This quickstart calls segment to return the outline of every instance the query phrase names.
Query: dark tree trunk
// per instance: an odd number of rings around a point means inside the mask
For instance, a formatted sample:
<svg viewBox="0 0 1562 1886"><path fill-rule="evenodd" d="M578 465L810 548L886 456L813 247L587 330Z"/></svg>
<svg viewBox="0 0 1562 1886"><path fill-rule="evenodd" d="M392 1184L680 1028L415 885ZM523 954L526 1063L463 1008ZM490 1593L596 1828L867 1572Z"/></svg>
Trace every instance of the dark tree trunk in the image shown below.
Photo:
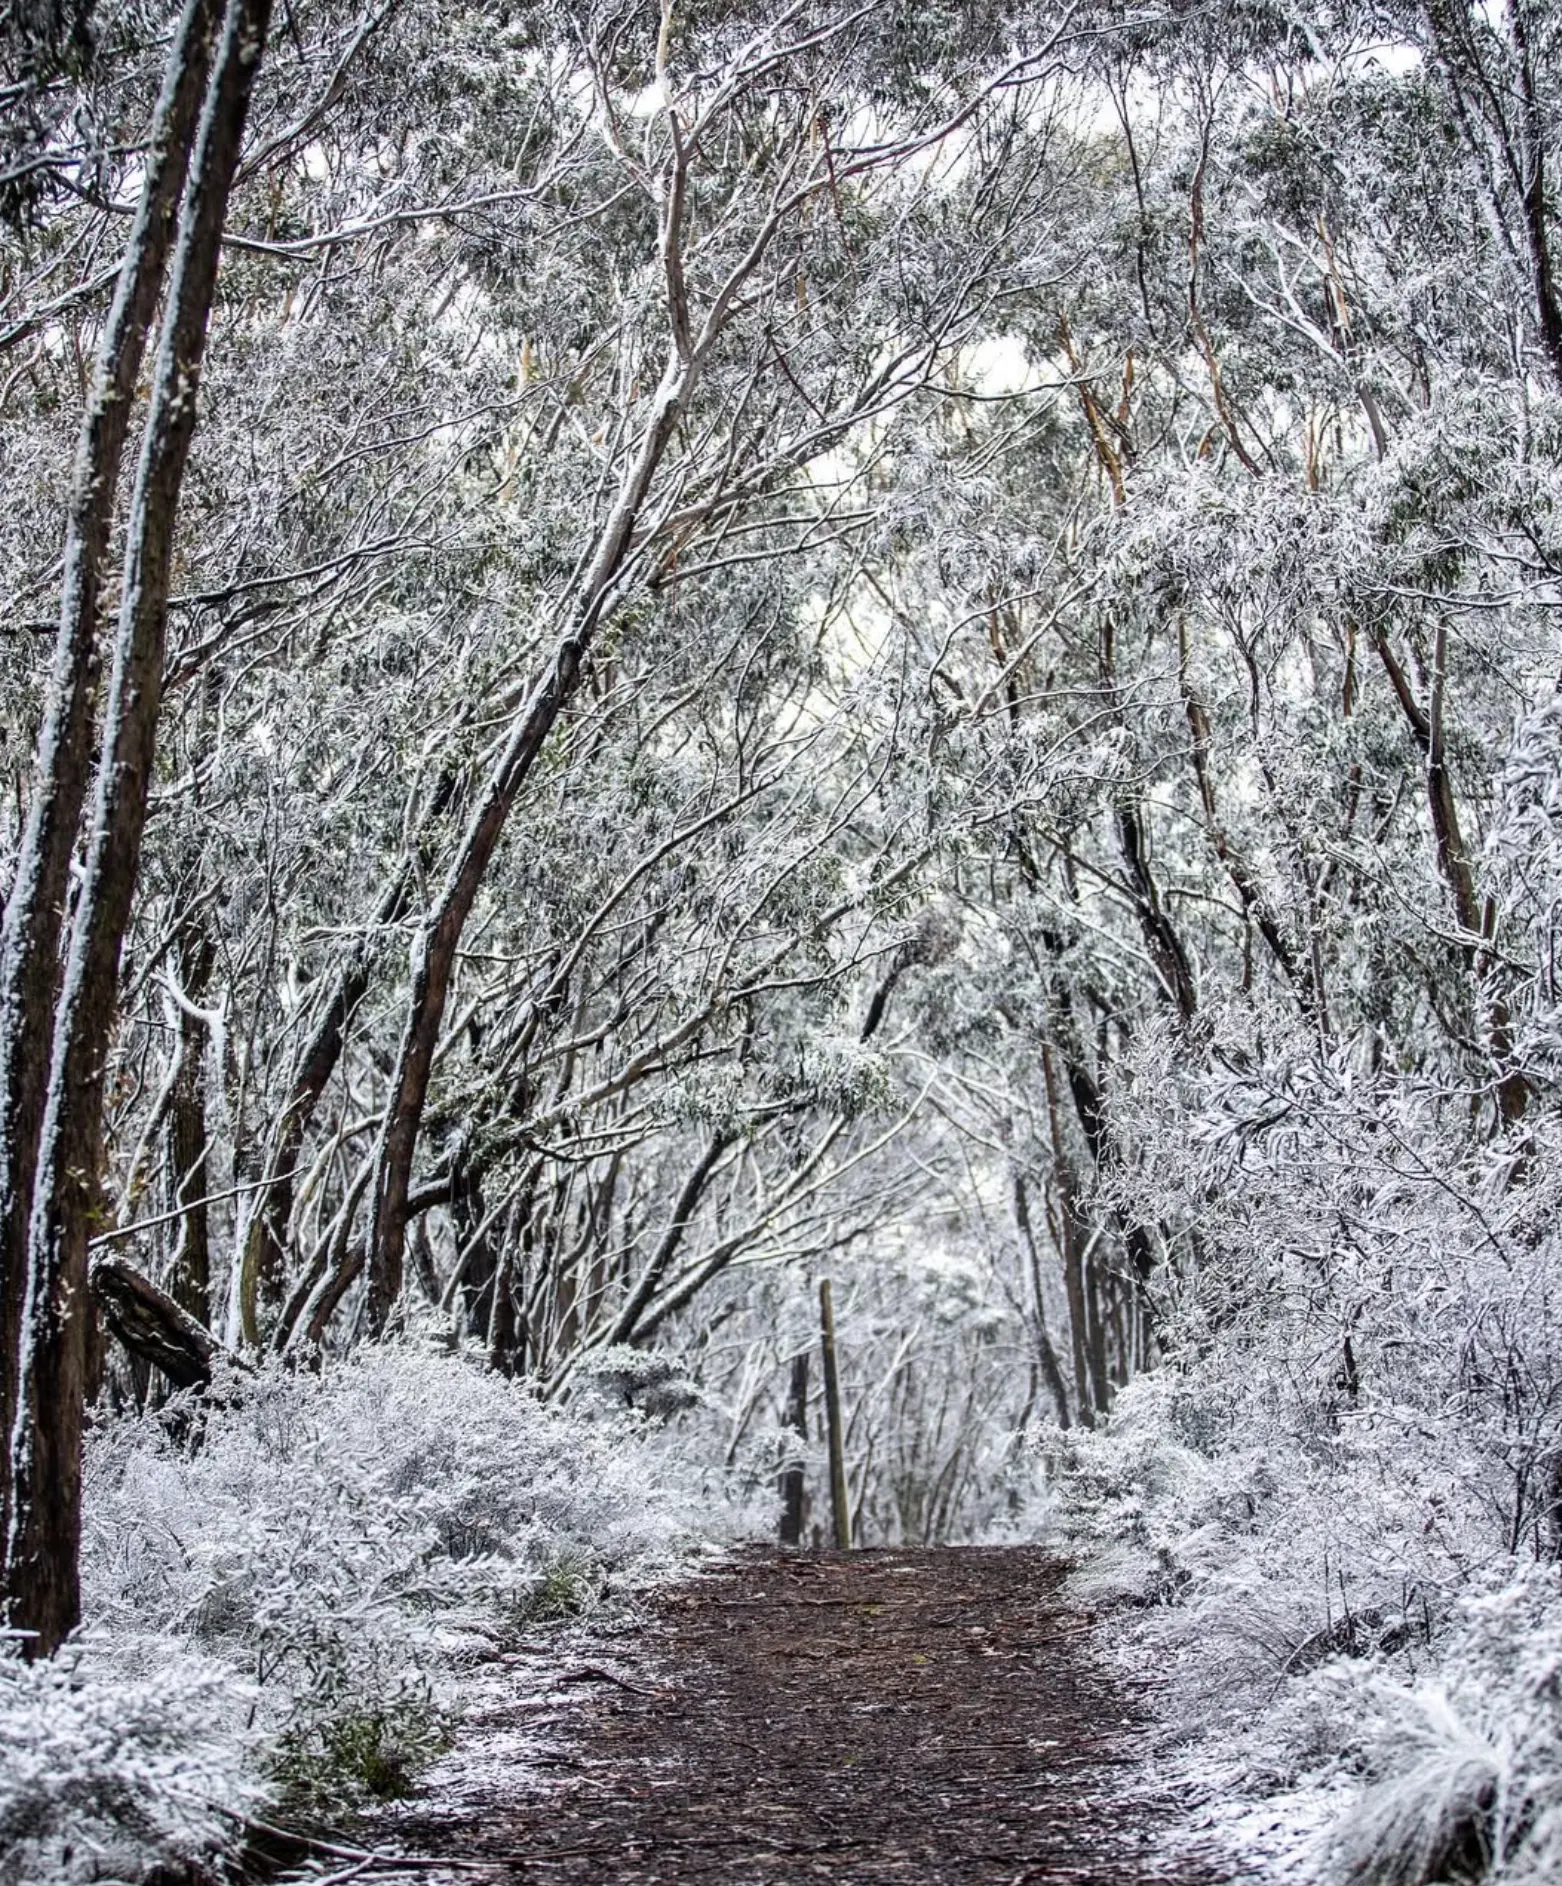
<svg viewBox="0 0 1562 1886"><path fill-rule="evenodd" d="M782 1506L779 1537L781 1545L796 1547L802 1543L804 1515L805 1477L800 1458L783 1469L780 1484ZM794 1356L791 1366L785 1426L799 1436L800 1443L806 1444L809 1357L806 1351Z"/></svg>
<svg viewBox="0 0 1562 1886"><path fill-rule="evenodd" d="M110 1330L134 1357L157 1368L178 1389L205 1387L210 1383L220 1347L209 1331L177 1302L122 1260L102 1257L91 1268L91 1288Z"/></svg>
<svg viewBox="0 0 1562 1886"><path fill-rule="evenodd" d="M80 1486L86 1362L87 1245L100 1163L104 1071L116 999L119 954L135 889L154 755L165 646L167 599L178 501L196 417L196 401L227 206L269 17L270 0L230 0L190 169L127 535L124 582L86 865L59 1004L29 1235L18 1407L11 1459L13 1510L7 1548L8 1622L25 1634L31 1653L51 1654L79 1621Z"/></svg>
<svg viewBox="0 0 1562 1886"><path fill-rule="evenodd" d="M1183 1021L1190 1021L1197 1010L1197 995L1190 960L1178 934L1164 911L1150 866L1144 826L1138 805L1125 801L1118 809L1117 819L1120 847L1134 891L1136 909L1149 954L1168 998L1175 1004Z"/></svg>
<svg viewBox="0 0 1562 1886"><path fill-rule="evenodd" d="M17 1412L27 1268L26 1250L45 1107L61 939L70 868L92 765L92 704L97 689L100 599L125 441L148 333L162 285L221 11L219 0L189 0L174 38L151 131L145 181L98 353L93 386L78 445L66 539L60 620L28 814L0 934L0 1555L11 1526L10 1445Z"/></svg>
<svg viewBox="0 0 1562 1886"><path fill-rule="evenodd" d="M582 585L575 619L556 644L550 666L511 734L473 814L435 906L415 945L408 1010L377 1159L369 1266L367 1319L371 1332L381 1332L402 1287L408 1199L432 1063L463 931L516 799L564 707L572 699L614 583L630 551L633 531L653 478L697 375L694 361L674 362L655 396L653 412Z"/></svg>
<svg viewBox="0 0 1562 1886"><path fill-rule="evenodd" d="M1016 1221L1026 1248L1035 1309L1038 1364L1054 1406L1058 1426L1066 1431L1071 1425L1067 1389L1058 1357L1047 1327L1040 1255L1030 1214L1028 1196L1023 1177L1016 1171L1013 1182Z"/></svg>
<svg viewBox="0 0 1562 1886"><path fill-rule="evenodd" d="M1524 134L1521 143L1525 170L1520 180L1526 230L1539 326L1552 376L1562 385L1562 303L1558 299L1548 231L1549 209L1545 165L1547 129L1535 78L1528 19L1528 0L1508 0L1508 15L1518 62Z"/></svg>
<svg viewBox="0 0 1562 1886"><path fill-rule="evenodd" d="M717 1131L687 1177L662 1238L633 1292L616 1319L609 1337L611 1343L631 1342L637 1333L640 1322L666 1275L717 1165L734 1140L735 1135Z"/></svg>

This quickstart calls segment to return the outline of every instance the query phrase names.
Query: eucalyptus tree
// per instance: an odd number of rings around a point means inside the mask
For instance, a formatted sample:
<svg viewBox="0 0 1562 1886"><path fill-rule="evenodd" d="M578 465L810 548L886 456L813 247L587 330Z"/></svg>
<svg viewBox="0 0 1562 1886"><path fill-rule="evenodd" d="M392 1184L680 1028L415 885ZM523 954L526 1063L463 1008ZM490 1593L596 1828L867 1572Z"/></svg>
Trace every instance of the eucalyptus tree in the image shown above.
<svg viewBox="0 0 1562 1886"><path fill-rule="evenodd" d="M880 97L852 131L877 9L816 21L788 13L735 40L635 40L622 21L575 21L475 52L443 18L439 54L410 20L398 49L467 137L460 195L438 197L451 158L441 144L326 166L332 227L234 239L236 283L276 282L280 317L236 341L208 434L215 506L250 514L255 573L234 587L204 577L192 602L235 621L251 648L223 684L226 763L265 767L297 807L263 835L239 834L269 933L245 946L274 967L292 958L281 1012L275 976L254 982L225 1033L250 1042L234 1101L271 1119L233 1142L231 1188L242 1197L227 1328L237 1340L310 1331L317 1340L368 1259L371 1325L398 1292L409 1213L468 1208L449 1160L414 1178L439 1025L471 922L494 923L500 833L545 749L565 768L556 818L590 831L640 739L681 738L691 702L658 698L657 623L691 585L702 599L671 619L681 634L748 568L774 567L863 526L847 498L803 473L857 427L878 427L978 330L999 255L1017 239L1000 126L1048 62L1055 31L985 67L962 89L941 80ZM396 994L382 939L428 901L443 869L450 903L415 960L436 949L434 969L413 974L396 1073L372 1172L357 1152L340 1175L310 1135L327 1084L342 1073L349 1021ZM522 1018L499 1037L517 1075L557 1023L589 933L559 935L553 968L516 992ZM323 818L340 819L348 866L321 885L334 922L358 934L322 966L306 937L321 904L273 901L276 876L308 871ZM332 1196L328 1249L312 1238L303 1299L285 1273L304 1148L313 1214ZM747 993L717 978L674 1029L638 1051L652 1070ZM662 863L625 850L594 925L622 924ZM341 739L324 674L376 678L370 713L349 709L353 757L325 756ZM957 232L950 172L988 149L998 155L969 228ZM706 689L757 664L741 612L700 669ZM329 440L292 486L276 482L304 401ZM646 426L647 388L663 372L678 380L680 424ZM344 790L308 805L285 783L319 762ZM496 982L443 1051L454 1068L503 987ZM689 293L708 297L706 326L683 334L681 273L693 256ZM227 398L250 431L247 460L220 451ZM740 744L732 788L753 816L763 797ZM684 105L655 102L686 66L693 89ZM318 186L311 173L278 218L301 217ZM750 606L765 620L801 607L777 593ZM334 262L361 249L374 256L377 277ZM710 802L681 845L720 827ZM320 648L325 664L291 667L301 642ZM366 1241L356 1218L367 1196L377 1231ZM741 721L712 737L752 744ZM356 1118L374 1116L373 1073ZM345 535L327 548L338 501ZM428 207L390 209L416 191Z"/></svg>
<svg viewBox="0 0 1562 1886"><path fill-rule="evenodd" d="M983 1181L1008 1198L1014 1249L1036 1243L1035 1365L1061 1418L1091 1418L1160 1344L1180 1283L1200 1269L1197 1213L1163 1214L1136 1171L1150 1113L1123 1097L1143 1037L1170 1028L1191 1066L1295 1037L1325 1062L1414 1069L1468 1097L1477 1137L1523 1144L1537 1092L1513 1013L1529 982L1533 909L1480 854L1511 716L1549 686L1549 392L1534 272L1523 269L1517 186L1474 160L1456 89L1506 59L1503 99L1523 99L1523 19L1460 14L1461 79L1448 20L1360 7L1289 22L1262 10L1204 10L1093 48L1086 92L1097 108L1070 120L1045 175L1053 245L1003 300L987 382L917 436L897 439L879 473L898 521L862 609L886 612L918 650L945 829L943 891L970 914L964 947L932 977L925 1047L955 1134L989 1148ZM1554 83L1554 45L1528 38L1536 100Z"/></svg>
<svg viewBox="0 0 1562 1886"><path fill-rule="evenodd" d="M541 8L514 21L407 6L349 20L324 5L269 65L247 156L238 156L265 16L189 7L174 27L147 160L132 136L83 188L87 157L57 148L44 170L58 187L8 277L7 346L29 349L12 381L38 461L78 346L101 358L66 539L64 623L33 783L22 796L6 915L6 1242L17 1525L11 1529L14 1619L31 1628L26 1566L50 1588L36 1625L45 1648L72 1622L73 1477L88 1356L87 1240L152 1253L181 1316L223 1319L230 1340L320 1341L362 1271L364 1327L382 1327L398 1300L413 1208L449 1212L449 1288L473 1292L476 1190L497 1159L513 1170L487 1311L493 1359L515 1366L516 1256L548 1224L553 1324L534 1365L556 1371L580 1341L650 1335L758 1239L797 1249L817 1194L860 1163L853 1068L787 1079L735 1130L715 1125L674 1193L622 1181L635 1227L612 1229L625 1157L677 1110L666 1086L704 1059L762 1065L765 1029L877 956L863 916L910 869L897 822L871 832L891 713L859 739L801 669L770 684L750 631L765 621L795 648L814 603L774 587L725 619L700 685L735 677L735 712L716 716L656 649L698 611L728 608L747 570L815 556L872 521L824 468L853 433L877 433L982 330L1001 267L1032 211L1021 122L1075 28L1070 13L1010 26L954 11L914 38L887 6L699 19ZM640 858L617 846L591 908L560 898L516 954L526 973L486 977L472 934L501 937L498 865L517 804L568 822L621 764L649 774L698 728L713 752ZM93 730L95 640L112 528L126 525L121 629L101 729ZM437 1054L457 1070L437 1122L446 1163L417 1179ZM125 43L119 111L133 125L154 47ZM137 487L120 502L116 461L133 418L146 439ZM684 1246L699 1196L724 1177L719 1232ZM187 482L195 387L214 295L218 332ZM139 406L140 353L163 295L163 335L148 404ZM116 275L99 261L138 182L130 248ZM53 579L14 535L11 564L38 595ZM712 893L731 845L754 847L753 868ZM570 1135L606 1167L575 1187ZM414 942L406 981L387 945L399 928ZM784 1122L825 1110L806 1150ZM355 1119L318 1117L333 1080ZM61 1489L49 1511L30 1491L42 1473ZM452 989L466 1005L459 1033L445 1032ZM831 887L850 849L862 876ZM105 1181L120 1223L98 1217Z"/></svg>
<svg viewBox="0 0 1562 1886"><path fill-rule="evenodd" d="M909 1533L944 1514L930 1479L965 1487L983 1425L1091 1422L1168 1342L1215 1248L1182 1190L1148 1183L1182 1115L1132 1087L1172 1039L1189 1079L1284 1040L1322 1065L1413 1073L1462 1097L1474 1145L1521 1147L1545 1125L1537 891L1486 845L1512 714L1540 705L1553 598L1546 321L1556 44L1534 9L1245 6L929 10L919 22L876 0L855 7L304 10L268 59L228 221L171 587L144 870L91 984L120 994L104 1066L103 1144L70 1157L105 1186L97 1249L138 1265L198 1373L212 1343L306 1353L395 1327L429 1297L499 1366L561 1394L625 1344L673 1342L703 1356L753 1418L788 1363L768 1322L792 1275L831 1261L868 1322L897 1425L865 1402L858 1421L871 1508ZM14 614L38 615L66 505L52 465L78 359L106 342L104 264L143 173L115 140L70 141L147 109L155 48L105 13L74 132L55 93L26 235L7 251L3 399L25 486L0 533ZM931 1248L977 1252L990 1298L959 1336L972 1380L895 1358L927 1320L874 1289L864 1253L909 1250L907 1225ZM79 814L22 783L8 729L12 852L70 870ZM27 973L50 983L65 902L12 891L7 936L40 922ZM37 705L33 631L6 652L18 723ZM91 715L90 665L70 658L59 698ZM34 1141L8 1134L19 1224Z"/></svg>
<svg viewBox="0 0 1562 1886"><path fill-rule="evenodd" d="M29 814L6 904L0 988L0 1091L5 1107L4 1242L11 1439L3 1518L8 1619L39 1650L51 1652L79 1618L80 1435L86 1387L86 1241L98 1170L102 1080L113 1020L117 959L130 912L147 806L161 684L174 533L228 200L269 17L268 0L237 0L223 13L197 0L181 16L153 126L152 154L102 342L75 475L58 643ZM62 980L56 964L69 862L92 763L90 693L98 610L128 409L166 267L168 283L139 462L128 509L118 619L98 750L96 786Z"/></svg>

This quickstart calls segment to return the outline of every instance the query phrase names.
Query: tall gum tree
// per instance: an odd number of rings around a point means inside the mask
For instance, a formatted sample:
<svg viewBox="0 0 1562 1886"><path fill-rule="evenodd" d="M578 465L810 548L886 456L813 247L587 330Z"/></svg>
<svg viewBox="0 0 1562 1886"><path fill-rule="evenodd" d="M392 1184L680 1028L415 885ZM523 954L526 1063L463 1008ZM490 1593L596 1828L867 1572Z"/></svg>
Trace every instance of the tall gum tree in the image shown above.
<svg viewBox="0 0 1562 1886"><path fill-rule="evenodd" d="M0 1454L0 1538L10 1516L10 1438L16 1421L27 1266L26 1251L49 1071L49 1056L70 865L91 774L101 595L133 398L166 269L221 13L217 0L191 0L178 22L150 134L146 177L103 333L78 448L64 554L63 593L45 717L34 767L35 781L0 931L0 1430L8 1439Z"/></svg>
<svg viewBox="0 0 1562 1886"><path fill-rule="evenodd" d="M7 1620L35 1654L51 1654L80 1620L81 1452L87 1369L87 1246L98 1194L104 1073L116 1007L119 951L131 911L149 795L162 683L170 574L180 491L196 418L196 403L228 203L269 21L269 0L229 0L210 68L184 187L142 448L128 513L122 589L85 863L53 1025L48 1090L39 1129L19 1328L4 1555ZM56 740L51 757L74 778L82 756ZM205 17L191 8L189 53L205 41ZM176 70L170 89L175 104L185 96ZM47 804L54 781L44 779L37 802ZM63 642L77 627L74 611L64 622Z"/></svg>
<svg viewBox="0 0 1562 1886"><path fill-rule="evenodd" d="M638 183L655 203L667 354L604 520L560 609L567 620L535 688L502 746L413 949L409 1000L377 1157L368 1254L368 1323L381 1331L402 1289L408 1203L431 1070L462 935L513 806L563 709L575 694L588 653L603 623L667 545L669 522L693 535L678 498L699 467L678 462L654 519L645 516L670 445L691 411L708 361L778 286L766 277L773 250L810 214L825 212L860 180L935 149L995 98L1047 66L1067 25L1021 59L999 67L951 111L893 128L878 124L836 133L829 103L811 98L801 110L788 97L804 60L846 39L875 8L809 30L795 27L790 16L742 49L712 81L682 97L670 58L673 12L666 8L656 48L653 91L663 153ZM715 245L696 215L707 154L757 106L763 109L775 89L780 114L764 187L769 199L703 293L690 273L690 258ZM960 281L943 308L926 312L932 343L915 343L819 417L808 455L816 455L855 424L895 403L928 376L962 315ZM719 476L714 493L703 494L700 510L726 519L742 501L743 479L727 492ZM763 489L789 461L773 452L762 467L744 466L751 489ZM604 93L601 102L608 136L618 139L614 102ZM807 292L794 264L784 278L799 298ZM761 342L759 370L775 346Z"/></svg>

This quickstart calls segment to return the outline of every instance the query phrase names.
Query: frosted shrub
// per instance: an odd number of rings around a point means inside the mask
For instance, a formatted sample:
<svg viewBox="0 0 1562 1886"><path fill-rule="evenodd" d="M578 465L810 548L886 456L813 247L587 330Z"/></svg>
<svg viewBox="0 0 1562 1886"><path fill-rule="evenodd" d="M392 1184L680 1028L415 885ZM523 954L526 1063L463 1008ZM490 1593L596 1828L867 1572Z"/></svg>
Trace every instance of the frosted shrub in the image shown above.
<svg viewBox="0 0 1562 1886"><path fill-rule="evenodd" d="M527 1391L461 1357L388 1345L310 1375L277 1369L222 1385L176 1442L165 1417L108 1423L91 1443L85 1575L89 1618L112 1638L114 1661L127 1676L161 1670L192 1649L221 1663L233 1681L211 1709L234 1737L251 1720L264 1739L269 1775L285 1796L321 1807L400 1792L450 1732L460 1670L498 1653L531 1618L559 1614L562 1583L581 1600L610 1579L638 1578L673 1552L690 1519L653 1424L636 1414L578 1416L542 1407Z"/></svg>
<svg viewBox="0 0 1562 1886"><path fill-rule="evenodd" d="M254 1796L246 1739L234 1727L247 1696L230 1673L176 1653L151 1678L126 1681L102 1655L102 1644L88 1641L48 1663L28 1665L13 1655L0 1655L0 1881L5 1886L66 1886L67 1881L130 1878L154 1862L187 1863L215 1849L233 1833L234 1817Z"/></svg>
<svg viewBox="0 0 1562 1886"><path fill-rule="evenodd" d="M1249 1854L1353 1886L1418 1886L1452 1877L1536 1880L1562 1877L1562 1576L1557 1569L1562 1413L1556 1111L1538 1104L1526 1119L1521 1185L1507 1142L1476 1139L1435 1082L1401 1070L1367 1073L1347 1055L1234 1006L1216 1020L1207 1062L1190 1064L1147 1031L1113 1100L1115 1120L1139 1151L1110 1181L1113 1206L1177 1240L1177 1260L1161 1275L1164 1370L1126 1392L1103 1430L1069 1438L1057 1511L1068 1538L1114 1549L1145 1610L1137 1635L1182 1651L1181 1724L1201 1734L1200 1772L1227 1809L1236 1797L1286 1800Z"/></svg>
<svg viewBox="0 0 1562 1886"><path fill-rule="evenodd" d="M1479 1873L1503 1849L1491 1825L1505 1771L1505 1751L1459 1713L1440 1690L1431 1688L1406 1697L1394 1696L1379 1714L1385 1749L1393 1747L1393 1770L1367 1789L1345 1816L1331 1843L1343 1877L1367 1886L1422 1886L1454 1867Z"/></svg>
<svg viewBox="0 0 1562 1886"><path fill-rule="evenodd" d="M1099 1429L1076 1429L1057 1437L1055 1467L1059 1481L1053 1516L1068 1539L1088 1555L1087 1576L1096 1581L1117 1579L1144 1601L1157 1602L1187 1578L1180 1556L1214 1490L1210 1464L1175 1438L1171 1416L1174 1387L1168 1376L1147 1374L1121 1393L1111 1423Z"/></svg>
<svg viewBox="0 0 1562 1886"><path fill-rule="evenodd" d="M1276 1722L1280 1742L1295 1763L1295 1778L1324 1788L1344 1781L1346 1803L1320 1845L1318 1859L1326 1875L1371 1886L1421 1886L1454 1873L1534 1882L1555 1879L1562 1870L1562 1717L1558 1681L1562 1670L1562 1585L1554 1568L1508 1560L1489 1566L1456 1603L1422 1659L1436 1673L1416 1679L1382 1655L1326 1663L1297 1687Z"/></svg>

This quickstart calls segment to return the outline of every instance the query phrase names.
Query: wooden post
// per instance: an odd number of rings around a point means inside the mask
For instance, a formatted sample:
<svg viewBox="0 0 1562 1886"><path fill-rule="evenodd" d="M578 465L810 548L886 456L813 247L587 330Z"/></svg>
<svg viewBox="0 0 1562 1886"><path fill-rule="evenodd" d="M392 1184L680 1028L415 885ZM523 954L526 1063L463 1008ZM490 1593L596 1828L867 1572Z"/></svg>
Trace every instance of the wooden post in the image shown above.
<svg viewBox="0 0 1562 1886"><path fill-rule="evenodd" d="M779 1536L782 1546L800 1547L802 1539L805 1484L801 1457L782 1469L780 1485L782 1505ZM786 1426L796 1432L802 1442L806 1442L809 1354L805 1351L793 1357L786 1415Z"/></svg>
<svg viewBox="0 0 1562 1886"><path fill-rule="evenodd" d="M824 1384L827 1419L831 1499L835 1547L841 1550L849 1550L851 1545L849 1508L844 1464L843 1435L830 1281L824 1278L820 1284L820 1299Z"/></svg>

